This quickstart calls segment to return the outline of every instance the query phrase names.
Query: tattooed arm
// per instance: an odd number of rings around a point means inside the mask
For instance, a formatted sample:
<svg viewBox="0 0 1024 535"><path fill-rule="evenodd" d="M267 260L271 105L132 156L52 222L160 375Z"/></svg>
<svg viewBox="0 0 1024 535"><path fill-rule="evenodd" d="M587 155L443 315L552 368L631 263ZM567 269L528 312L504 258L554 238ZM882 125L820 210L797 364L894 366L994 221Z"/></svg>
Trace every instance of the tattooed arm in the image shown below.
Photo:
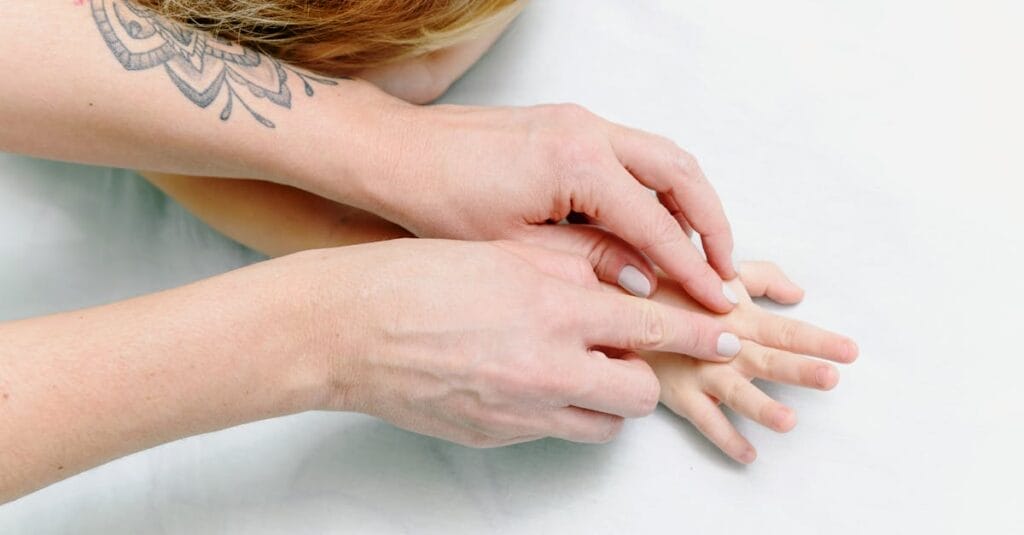
<svg viewBox="0 0 1024 535"><path fill-rule="evenodd" d="M375 124L393 107L406 105L362 81L315 77L252 51L167 22L125 0L61 1L43 2L0 2L0 20L4 21L0 85L0 150L85 163L217 176L246 176L278 181L294 178L292 162L315 157L326 158L321 147L330 145L337 155L358 153L376 135ZM346 167L340 156L332 171L340 185L345 183Z"/></svg>
<svg viewBox="0 0 1024 535"><path fill-rule="evenodd" d="M423 237L487 240L499 239L534 240L549 233L538 229L575 211L600 219L622 240L612 245L620 257L638 258L640 249L707 308L726 313L735 303L721 281L734 277L731 231L717 195L694 158L667 139L609 122L575 105L516 107L414 106L389 96L367 82L322 79L303 74L267 57L166 22L121 0L91 0L88 6L10 2L0 4L6 44L0 80L0 149L54 158L181 174L253 178L283 183L374 213ZM701 234L707 261L694 249L684 230L691 227ZM641 264L649 286L657 284L652 271ZM621 273L600 274L613 283ZM650 197L648 187L661 193Z"/></svg>

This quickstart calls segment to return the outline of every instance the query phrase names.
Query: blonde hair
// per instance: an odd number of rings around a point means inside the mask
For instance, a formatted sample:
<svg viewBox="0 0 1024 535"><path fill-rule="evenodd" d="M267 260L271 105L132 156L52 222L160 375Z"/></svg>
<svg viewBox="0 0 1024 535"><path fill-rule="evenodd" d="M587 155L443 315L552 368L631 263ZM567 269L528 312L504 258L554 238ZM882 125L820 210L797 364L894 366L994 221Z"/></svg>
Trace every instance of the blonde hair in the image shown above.
<svg viewBox="0 0 1024 535"><path fill-rule="evenodd" d="M500 12L514 4L516 0L135 0L140 4L168 18L265 53L298 66L327 75L351 74L359 70L431 52L470 37Z"/></svg>

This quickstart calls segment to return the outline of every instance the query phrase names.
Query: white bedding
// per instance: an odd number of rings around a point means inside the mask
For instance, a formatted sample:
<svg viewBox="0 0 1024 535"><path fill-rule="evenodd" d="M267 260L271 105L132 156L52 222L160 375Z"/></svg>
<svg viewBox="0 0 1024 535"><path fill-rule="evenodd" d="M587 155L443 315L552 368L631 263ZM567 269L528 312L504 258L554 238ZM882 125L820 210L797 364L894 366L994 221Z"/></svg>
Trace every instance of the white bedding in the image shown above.
<svg viewBox="0 0 1024 535"><path fill-rule="evenodd" d="M670 136L697 155L726 203L737 236L738 257L775 259L807 290L807 301L787 312L857 337L863 355L829 394L767 385L767 391L798 410L799 426L785 436L736 420L759 449L759 461L746 469L728 461L687 424L665 410L629 424L612 445L588 446L550 440L493 450L472 450L395 429L359 414L312 413L266 421L172 443L102 466L0 508L0 533L564 532L852 533L1016 531L1022 529L1022 437L1024 356L1018 342L1024 251L1021 181L1021 4L1017 2L826 1L716 2L712 0L639 2L549 0L534 2L489 55L445 97L448 102L495 104L576 101L609 118ZM0 155L0 321L116 300L200 279L262 258L205 227L132 173Z"/></svg>

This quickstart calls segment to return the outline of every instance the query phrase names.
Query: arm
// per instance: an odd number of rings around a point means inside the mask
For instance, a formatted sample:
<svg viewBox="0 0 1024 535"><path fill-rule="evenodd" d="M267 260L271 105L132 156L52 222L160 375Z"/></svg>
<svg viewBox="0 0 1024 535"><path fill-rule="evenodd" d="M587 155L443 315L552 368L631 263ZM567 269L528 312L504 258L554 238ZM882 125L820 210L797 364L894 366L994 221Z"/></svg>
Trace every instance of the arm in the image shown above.
<svg viewBox="0 0 1024 535"><path fill-rule="evenodd" d="M646 255L710 310L726 312L734 306L721 281L733 278L731 230L716 193L692 156L667 139L612 123L573 105L513 107L414 106L387 95L368 82L318 78L270 58L170 23L124 0L91 0L87 6L9 2L0 5L8 45L0 81L0 149L45 157L171 173L262 179L294 186L384 217L420 236L469 240L536 240L547 220L563 220L572 210L597 218L621 239L609 241L621 257ZM692 248L683 225L700 233L707 260ZM636 266L649 290L657 282L645 264ZM604 281L614 282L624 274L595 268ZM657 200L649 195L648 186L661 193Z"/></svg>
<svg viewBox="0 0 1024 535"><path fill-rule="evenodd" d="M178 438L323 405L324 394L321 364L308 353L296 353L283 334L308 332L309 327L293 320L286 310L298 311L267 278L272 266L258 265L185 287L100 307L0 325L0 503L120 456Z"/></svg>
<svg viewBox="0 0 1024 535"><path fill-rule="evenodd" d="M203 221L227 236L255 250L271 256L280 256L304 250L386 240L411 236L404 229L362 210L337 203L302 190L266 181L184 176L146 171L139 173Z"/></svg>
<svg viewBox="0 0 1024 535"><path fill-rule="evenodd" d="M614 437L625 418L647 415L657 403L658 381L647 364L636 358L611 360L587 347L646 348L693 354L713 354L712 342L720 330L718 322L643 299L601 291L587 263L578 257L516 242L470 242L416 239L308 251L270 260L178 289L110 305L0 325L0 501L8 500L104 461L166 441L263 418L312 409L353 410L383 418L402 428L475 446L496 446L551 436L582 442L604 442Z"/></svg>
<svg viewBox="0 0 1024 535"><path fill-rule="evenodd" d="M771 314L752 301L751 297L765 296L779 303L792 304L802 300L803 292L770 263L754 262L741 264L739 281L729 283L741 304L724 318L729 329L744 339L740 353L729 363L708 362L667 353L639 352L655 371L661 383L661 401L679 415L686 418L728 455L744 464L753 461L757 452L718 409L720 402L776 431L785 432L795 426L795 414L750 383L755 378L828 391L838 383L838 371L828 363L802 355L812 355L842 363L851 363L857 356L857 346L847 338L798 321ZM182 177L158 177L156 183L185 202L187 207L216 228L231 230L244 244L272 255L275 250L291 252L314 242L314 246L329 246L334 242L347 244L371 241L401 229L369 214L361 214L358 225L346 225L337 215L353 210L334 203L317 203L313 194L289 192L279 185L263 183L258 190L227 192L224 187L238 189L231 181ZM652 299L701 314L708 314L672 281L663 280ZM220 207L243 201L250 215L244 216ZM563 241L564 249L580 254L577 242ZM258 228L280 229L271 240Z"/></svg>
<svg viewBox="0 0 1024 535"><path fill-rule="evenodd" d="M241 176L302 183L293 163L311 158L330 159L319 147L330 146L339 154L358 154L376 138L375 127L392 107L405 105L366 82L315 77L254 52L208 39L204 33L182 29L122 0L92 0L76 6L70 1L0 2L0 18L4 23L0 84L0 150L84 163L216 176ZM346 160L333 157L336 188L349 184Z"/></svg>

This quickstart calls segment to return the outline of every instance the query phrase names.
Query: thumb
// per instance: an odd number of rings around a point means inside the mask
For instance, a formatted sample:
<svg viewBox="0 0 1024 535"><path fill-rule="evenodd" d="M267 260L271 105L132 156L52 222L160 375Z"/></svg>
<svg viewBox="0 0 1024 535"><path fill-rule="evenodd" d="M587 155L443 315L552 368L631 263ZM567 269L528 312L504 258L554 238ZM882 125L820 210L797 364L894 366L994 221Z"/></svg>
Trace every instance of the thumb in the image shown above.
<svg viewBox="0 0 1024 535"><path fill-rule="evenodd" d="M593 225L567 224L530 226L520 240L550 249L561 251L587 259L598 279L607 283L619 286L637 297L647 297L653 293L657 284L657 277L646 257L622 239L608 231Z"/></svg>

